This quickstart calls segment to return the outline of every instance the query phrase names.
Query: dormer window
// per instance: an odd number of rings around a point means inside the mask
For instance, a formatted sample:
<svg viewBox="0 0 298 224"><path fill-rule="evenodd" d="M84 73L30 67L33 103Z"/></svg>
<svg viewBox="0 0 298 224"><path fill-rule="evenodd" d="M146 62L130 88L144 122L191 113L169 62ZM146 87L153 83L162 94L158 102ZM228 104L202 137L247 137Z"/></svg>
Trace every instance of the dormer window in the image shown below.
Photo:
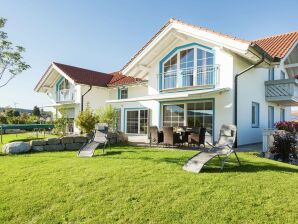
<svg viewBox="0 0 298 224"><path fill-rule="evenodd" d="M119 97L117 98L122 99L127 99L128 97L128 88L122 88L118 90L119 92Z"/></svg>
<svg viewBox="0 0 298 224"><path fill-rule="evenodd" d="M162 68L161 80L161 90L169 89L190 87L197 86L206 86L215 85L216 77L216 69L214 57L214 53L211 49L202 47L203 46L196 44L192 44L197 46L193 47L183 48L179 51L174 51L173 56L170 55L166 56L167 60L162 60L161 64Z"/></svg>

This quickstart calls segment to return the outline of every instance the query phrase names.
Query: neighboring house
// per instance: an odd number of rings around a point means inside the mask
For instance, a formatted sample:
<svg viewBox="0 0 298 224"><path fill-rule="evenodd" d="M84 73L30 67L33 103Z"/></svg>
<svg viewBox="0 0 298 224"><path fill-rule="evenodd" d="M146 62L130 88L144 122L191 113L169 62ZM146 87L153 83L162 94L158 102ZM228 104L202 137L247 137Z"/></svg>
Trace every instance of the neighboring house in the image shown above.
<svg viewBox="0 0 298 224"><path fill-rule="evenodd" d="M119 72L108 74L56 63L52 63L35 88L37 92L46 92L53 101L53 107L57 109L63 109L69 118L73 120L89 101L91 109L96 109L107 104L112 104L118 111L118 128L129 135L137 136L146 136L149 125L156 125L161 128L165 126L203 126L207 128L207 140L211 141L217 138L221 125L237 123L239 145L262 142L262 128L272 128L276 121L291 119L290 106L298 105L298 92L297 83L294 77L298 72L298 32L293 32L251 41L244 40L197 26L191 25L171 18L154 36ZM237 94L235 90L235 78L236 74L242 74L238 77L237 86ZM237 110L235 110L235 99L237 95Z"/></svg>

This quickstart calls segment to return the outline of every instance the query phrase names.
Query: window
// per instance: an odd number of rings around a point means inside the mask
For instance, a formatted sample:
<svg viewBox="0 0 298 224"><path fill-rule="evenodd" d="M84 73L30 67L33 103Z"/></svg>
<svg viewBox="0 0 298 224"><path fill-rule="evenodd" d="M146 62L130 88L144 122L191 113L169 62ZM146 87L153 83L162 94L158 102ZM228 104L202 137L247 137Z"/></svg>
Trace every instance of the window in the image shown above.
<svg viewBox="0 0 298 224"><path fill-rule="evenodd" d="M192 48L193 49L184 50L180 52L180 65L182 80L182 86L185 87L189 86L193 86L194 65L194 49Z"/></svg>
<svg viewBox="0 0 298 224"><path fill-rule="evenodd" d="M286 77L285 78L285 73L286 72L282 71L280 73L280 79L285 79Z"/></svg>
<svg viewBox="0 0 298 224"><path fill-rule="evenodd" d="M184 104L180 104L176 105L164 105L163 108L163 126L169 126L173 127L184 126Z"/></svg>
<svg viewBox="0 0 298 224"><path fill-rule="evenodd" d="M201 101L203 102L189 103L187 105L187 126L190 127L205 127L209 135L212 136L213 128L213 102L211 101Z"/></svg>
<svg viewBox="0 0 298 224"><path fill-rule="evenodd" d="M168 89L186 87L196 86L203 85L215 85L215 77L214 55L213 51L207 48L202 47L194 47L180 50L162 64L162 89Z"/></svg>
<svg viewBox="0 0 298 224"><path fill-rule="evenodd" d="M128 89L126 88L121 88L120 91L119 98L122 99L127 99L128 97Z"/></svg>
<svg viewBox="0 0 298 224"><path fill-rule="evenodd" d="M272 106L268 106L268 128L274 128L274 107Z"/></svg>
<svg viewBox="0 0 298 224"><path fill-rule="evenodd" d="M252 115L251 113L252 117L251 122L253 128L258 128L259 126L259 103L253 102L252 103Z"/></svg>
<svg viewBox="0 0 298 224"><path fill-rule="evenodd" d="M116 109L116 123L115 121L116 126L117 127L115 127L117 131L121 131L121 109Z"/></svg>
<svg viewBox="0 0 298 224"><path fill-rule="evenodd" d="M268 80L274 80L274 67L270 67L272 68L269 68L269 75Z"/></svg>
<svg viewBox="0 0 298 224"><path fill-rule="evenodd" d="M137 109L135 110L128 110L126 113L126 133L133 134L147 134L148 130L148 110L144 109Z"/></svg>
<svg viewBox="0 0 298 224"><path fill-rule="evenodd" d="M198 49L197 52L197 84L200 85L210 85L214 84L214 61L214 57L213 53L200 49Z"/></svg>
<svg viewBox="0 0 298 224"><path fill-rule="evenodd" d="M281 108L280 111L280 121L285 121L285 109Z"/></svg>
<svg viewBox="0 0 298 224"><path fill-rule="evenodd" d="M177 76L177 54L170 58L164 65L164 89L172 88L176 88Z"/></svg>

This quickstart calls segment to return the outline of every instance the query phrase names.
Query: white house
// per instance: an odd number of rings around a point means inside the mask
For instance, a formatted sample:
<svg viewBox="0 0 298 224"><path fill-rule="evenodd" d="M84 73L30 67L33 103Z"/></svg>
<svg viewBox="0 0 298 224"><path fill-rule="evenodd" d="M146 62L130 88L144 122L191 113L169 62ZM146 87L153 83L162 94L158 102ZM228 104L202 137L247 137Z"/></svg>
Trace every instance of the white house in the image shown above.
<svg viewBox="0 0 298 224"><path fill-rule="evenodd" d="M277 121L290 119L290 106L298 105L298 88L295 76L298 72L298 32L287 33L251 41L244 40L204 28L188 24L171 18L119 72L109 73L98 72L58 63L52 63L37 85L34 91L46 93L52 100L54 108L58 111L62 109L69 119L74 119L81 110L89 103L92 109L96 109L107 104L112 104L118 111L118 129L125 133L134 136L146 136L149 126L157 125L160 129L164 126L202 126L207 128L207 135L210 141L217 137L221 125L237 123L238 131L238 146L262 141L262 129L272 127Z"/></svg>

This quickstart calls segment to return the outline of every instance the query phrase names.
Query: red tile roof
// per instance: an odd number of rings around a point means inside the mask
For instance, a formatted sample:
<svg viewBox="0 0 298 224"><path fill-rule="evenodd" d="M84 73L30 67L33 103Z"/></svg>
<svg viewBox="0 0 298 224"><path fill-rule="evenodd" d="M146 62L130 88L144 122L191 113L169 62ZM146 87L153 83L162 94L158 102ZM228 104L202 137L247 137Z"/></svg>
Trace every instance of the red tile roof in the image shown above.
<svg viewBox="0 0 298 224"><path fill-rule="evenodd" d="M291 48L296 41L298 40L298 31L293 31L295 32L286 33L272 36L252 41L252 43L255 43L271 56L273 58L283 58Z"/></svg>
<svg viewBox="0 0 298 224"><path fill-rule="evenodd" d="M126 85L133 84L137 83L144 82L144 80L130 76L126 76L121 73L121 71L119 71L117 72L111 73L111 74L113 77L111 81L106 85L109 86L113 86Z"/></svg>
<svg viewBox="0 0 298 224"><path fill-rule="evenodd" d="M77 83L89 85L99 86L102 87L106 87L113 77L109 74L90 70L77 67L58 63L54 62L53 64L55 65L60 69L68 76Z"/></svg>
<svg viewBox="0 0 298 224"><path fill-rule="evenodd" d="M111 86L127 85L137 83L143 81L142 79L132 77L123 75L121 72L105 73L90 70L77 67L58 63L54 62L53 64L63 71L63 72L77 83L96 86L104 87Z"/></svg>

